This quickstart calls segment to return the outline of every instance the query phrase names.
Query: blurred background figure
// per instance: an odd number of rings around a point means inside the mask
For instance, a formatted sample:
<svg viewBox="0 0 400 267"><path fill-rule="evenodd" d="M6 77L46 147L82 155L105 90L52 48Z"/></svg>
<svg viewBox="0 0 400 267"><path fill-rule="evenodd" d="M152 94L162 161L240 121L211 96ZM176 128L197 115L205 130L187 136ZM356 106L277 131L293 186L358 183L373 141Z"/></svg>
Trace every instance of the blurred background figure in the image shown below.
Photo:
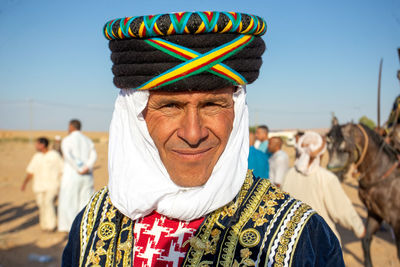
<svg viewBox="0 0 400 267"><path fill-rule="evenodd" d="M36 201L39 211L39 221L41 229L47 231L52 231L56 229L56 222L55 199L58 193L59 184L63 168L63 161L60 155L56 151L48 149L49 141L46 137L41 137L36 140L35 147L37 151L31 160L26 170L27 174L20 190L24 191L28 182L33 179L33 191L36 197Z"/></svg>
<svg viewBox="0 0 400 267"><path fill-rule="evenodd" d="M355 210L351 202L343 190L337 177L331 172L320 166L320 159L326 148L325 140L318 134L314 132L307 132L299 139L298 146L301 155L295 162L295 166L289 170L282 186L283 190L288 192L295 198L299 199L308 204L322 216L340 241L340 237L336 228L335 223L339 223L343 227L354 232L359 239L365 234L365 227L360 217Z"/></svg>
<svg viewBox="0 0 400 267"><path fill-rule="evenodd" d="M269 159L269 169L270 167L269 178L273 184L279 187L283 184L285 176L289 168L289 158L287 154L282 149L283 140L279 137L273 137L269 139L268 147Z"/></svg>
<svg viewBox="0 0 400 267"><path fill-rule="evenodd" d="M304 135L304 132L302 131L297 131L294 137L295 137L295 142L294 146L295 150L295 158L297 159L300 155L300 151L297 145L298 145L298 144L300 137Z"/></svg>
<svg viewBox="0 0 400 267"><path fill-rule="evenodd" d="M255 148L265 153L267 152L268 143L268 139L269 129L266 125L262 125L257 127L255 134L256 139Z"/></svg>
<svg viewBox="0 0 400 267"><path fill-rule="evenodd" d="M64 138L61 144L62 152L65 161L65 165L60 190L58 220L58 231L67 232L69 231L73 221L79 212L88 202L94 192L94 188L92 172L94 164L97 158L97 154L92 141L87 137L81 133L81 121L74 119L69 122L68 136Z"/></svg>
<svg viewBox="0 0 400 267"><path fill-rule="evenodd" d="M56 135L54 139L53 148L53 150L57 151L62 157L61 142L62 140L60 135Z"/></svg>
<svg viewBox="0 0 400 267"><path fill-rule="evenodd" d="M268 155L258 150L254 147L255 139L255 133L251 132L249 132L249 144L250 146L248 160L248 169L253 170L253 172L256 177L267 178L269 177L269 170Z"/></svg>

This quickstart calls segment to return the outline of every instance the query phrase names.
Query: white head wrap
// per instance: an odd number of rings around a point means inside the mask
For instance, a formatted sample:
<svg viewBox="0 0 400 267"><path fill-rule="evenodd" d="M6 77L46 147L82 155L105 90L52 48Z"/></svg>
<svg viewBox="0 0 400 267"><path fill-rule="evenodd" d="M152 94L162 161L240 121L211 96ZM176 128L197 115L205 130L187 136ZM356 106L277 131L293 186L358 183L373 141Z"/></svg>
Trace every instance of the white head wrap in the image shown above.
<svg viewBox="0 0 400 267"><path fill-rule="evenodd" d="M238 193L244 181L248 167L247 162L249 147L249 134L248 110L246 102L246 92L245 87L240 87L233 95L235 116L232 130L226 147L215 166L209 180L202 186L189 188L176 185L171 179L160 158L159 153L149 133L142 112L148 103L149 91L121 90L116 102L110 129L109 152L109 181L108 185L111 201L119 211L133 220L143 217L155 210L159 213L169 217L187 221L199 218L229 203Z"/></svg>
<svg viewBox="0 0 400 267"><path fill-rule="evenodd" d="M297 170L305 175L310 175L320 164L320 156L324 153L326 149L326 144L323 148L314 159L312 163L309 165L310 158L310 154L315 151L321 148L324 143L322 137L318 133L309 131L305 133L298 141L297 148L300 153L299 158L295 162L295 167Z"/></svg>

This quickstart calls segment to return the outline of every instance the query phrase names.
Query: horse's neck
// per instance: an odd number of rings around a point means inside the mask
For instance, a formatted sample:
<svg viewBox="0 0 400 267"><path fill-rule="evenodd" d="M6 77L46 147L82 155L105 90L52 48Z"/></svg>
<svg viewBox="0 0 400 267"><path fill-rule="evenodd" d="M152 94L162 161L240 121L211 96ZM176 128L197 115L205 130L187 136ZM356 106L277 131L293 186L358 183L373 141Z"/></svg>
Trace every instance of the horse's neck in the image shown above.
<svg viewBox="0 0 400 267"><path fill-rule="evenodd" d="M366 178L374 179L383 175L388 168L393 165L396 161L389 157L382 147L383 145L376 143L373 139L368 136L369 140L368 141L368 146L365 157L359 166L358 169L362 175ZM365 144L363 141L362 148Z"/></svg>

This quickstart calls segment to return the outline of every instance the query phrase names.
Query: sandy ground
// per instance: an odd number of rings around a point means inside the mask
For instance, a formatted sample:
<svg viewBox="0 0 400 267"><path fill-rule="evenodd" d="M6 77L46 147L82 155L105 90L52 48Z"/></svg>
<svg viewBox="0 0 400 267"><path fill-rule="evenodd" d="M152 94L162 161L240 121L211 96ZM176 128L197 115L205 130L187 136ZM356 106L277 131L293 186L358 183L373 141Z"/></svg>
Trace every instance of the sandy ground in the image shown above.
<svg viewBox="0 0 400 267"><path fill-rule="evenodd" d="M30 186L24 193L19 190L25 175L25 169L34 152L34 146L25 140L27 138L45 135L51 138L58 134L65 136L65 132L36 132L32 133L22 132L0 131L0 252L0 267L27 266L60 266L61 254L67 239L67 235L62 233L46 233L41 231L38 224L38 211L35 203L34 196ZM400 266L390 228L384 225L373 240L371 249L374 266ZM88 133L89 136L95 140L96 149L98 153L98 159L94 173L96 190L107 184L107 135L103 133ZM343 244L344 258L347 266L363 266L363 255L360 242L353 233L339 227ZM366 212L358 197L357 190L357 183L353 180L343 182L344 189L352 201L360 215L365 219ZM53 260L49 263L40 263L29 261L28 257L30 253L52 256ZM286 148L289 154L293 159L293 149ZM322 162L326 162L326 156Z"/></svg>

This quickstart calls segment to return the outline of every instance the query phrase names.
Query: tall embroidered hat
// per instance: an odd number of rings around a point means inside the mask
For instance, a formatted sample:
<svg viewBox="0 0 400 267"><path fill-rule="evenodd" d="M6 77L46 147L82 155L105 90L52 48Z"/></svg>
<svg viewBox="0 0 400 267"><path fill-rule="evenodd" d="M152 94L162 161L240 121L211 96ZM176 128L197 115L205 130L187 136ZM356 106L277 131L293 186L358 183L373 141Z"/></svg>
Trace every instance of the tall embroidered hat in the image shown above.
<svg viewBox="0 0 400 267"><path fill-rule="evenodd" d="M262 55L265 49L265 44L261 37L266 31L266 24L263 19L255 15L233 12L182 12L176 13L121 18L107 22L104 27L104 36L110 40L111 59L113 63L114 84L119 88L136 90L159 89L170 91L192 90L196 91L213 90L233 85L239 85L250 84L257 79L262 62Z"/></svg>

